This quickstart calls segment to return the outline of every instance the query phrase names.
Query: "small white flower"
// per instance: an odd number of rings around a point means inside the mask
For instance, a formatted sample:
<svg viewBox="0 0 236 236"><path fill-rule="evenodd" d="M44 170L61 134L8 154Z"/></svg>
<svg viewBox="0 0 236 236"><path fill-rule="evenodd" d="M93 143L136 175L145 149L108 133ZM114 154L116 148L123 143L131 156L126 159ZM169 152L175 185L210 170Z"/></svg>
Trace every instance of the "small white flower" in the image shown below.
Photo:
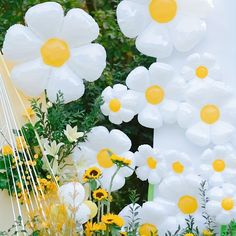
<svg viewBox="0 0 236 236"><path fill-rule="evenodd" d="M132 120L133 118L137 113L136 111L138 106L137 99L135 99L135 95L132 91L128 90L127 91L127 87L121 84L116 84L112 89L110 86L106 88L105 89L102 93L102 97L105 103L101 106L101 110L104 115L109 116L110 123L111 122L115 124L121 124L124 120L124 122L128 122Z"/></svg>
<svg viewBox="0 0 236 236"><path fill-rule="evenodd" d="M135 162L137 167L136 171L137 177L143 181L149 180L147 181L151 184L157 184L161 181L162 167L161 169L162 158L157 150L148 145L143 145L139 146L138 150L134 155Z"/></svg>
<svg viewBox="0 0 236 236"><path fill-rule="evenodd" d="M187 62L185 66L183 67L182 74L186 80L187 82L188 80L193 87L195 84L208 82L214 80L220 80L221 78L221 74L220 67L216 64L216 60L214 56L210 54L206 53L205 53L201 55L197 53L191 55L187 58Z"/></svg>
<svg viewBox="0 0 236 236"><path fill-rule="evenodd" d="M73 127L73 128L69 125L67 125L66 128L66 130L64 130L64 133L67 138L71 143L75 142L80 138L84 136L84 133L82 132L78 132L77 130L77 126Z"/></svg>
<svg viewBox="0 0 236 236"><path fill-rule="evenodd" d="M209 200L206 205L206 208L209 215L214 217L216 222L220 225L226 225L230 223L231 221L236 219L236 187L235 185L226 183L227 184L225 184L221 186L217 186L211 189L207 194Z"/></svg>
<svg viewBox="0 0 236 236"><path fill-rule="evenodd" d="M55 157L57 160L58 158L58 153L60 149L64 144L62 143L57 144L55 140L54 140L50 145L48 140L47 139L44 144L45 154L48 155Z"/></svg>
<svg viewBox="0 0 236 236"><path fill-rule="evenodd" d="M179 78L175 78L174 71L170 65L161 63L154 63L150 66L149 70L141 66L134 69L128 76L126 80L126 83L130 90L136 92L136 96L138 107L138 120L140 124L146 127L151 128L159 128L164 124L162 123L172 124L176 122L176 113L178 109L180 101L184 98L185 84L184 79Z"/></svg>
<svg viewBox="0 0 236 236"><path fill-rule="evenodd" d="M186 103L181 104L177 114L176 114L178 122L181 127L186 129L186 136L190 141L199 146L205 146L211 143L218 145L223 144L229 141L235 130L234 123L236 119L236 103L232 95L231 89L220 82L213 81L209 87L209 84L202 85L204 84L194 86L191 91L187 91L186 96Z"/></svg>
<svg viewBox="0 0 236 236"><path fill-rule="evenodd" d="M230 183L234 183L234 182L236 178L236 155L234 150L231 146L227 145L223 145L225 146L216 146L210 149L210 148L204 151L200 158L200 167L199 165L200 173L203 178L207 179L210 185L212 186L216 186L222 184L226 182Z"/></svg>

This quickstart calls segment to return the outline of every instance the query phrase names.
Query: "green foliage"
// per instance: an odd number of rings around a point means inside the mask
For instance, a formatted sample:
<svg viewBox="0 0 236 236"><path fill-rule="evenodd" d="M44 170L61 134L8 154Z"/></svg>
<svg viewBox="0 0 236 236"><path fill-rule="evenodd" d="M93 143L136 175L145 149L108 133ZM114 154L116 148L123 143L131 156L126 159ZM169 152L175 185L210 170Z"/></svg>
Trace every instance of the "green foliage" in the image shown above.
<svg viewBox="0 0 236 236"><path fill-rule="evenodd" d="M100 35L96 41L104 46L107 52L107 66L103 74L100 79L92 83L85 83L86 91L82 99L68 104L62 109L66 109L65 113L61 115L61 105L57 108L53 106L53 112L49 112L48 120L51 124L50 129L55 130L57 129L61 131L54 132L56 139L60 138L62 128L64 127L65 121L69 121L71 124L75 124L79 127L87 127L84 129L89 129L91 124L103 125L110 129L117 128L123 131L131 138L133 145L133 151L137 150L137 147L142 144L148 144L152 145L153 135L152 130L142 127L135 117L131 122L120 125L114 125L109 122L107 118L97 111L99 100L101 93L107 86L111 86L117 83L124 84L128 73L136 67L141 65L148 67L154 62L153 58L144 56L137 51L134 44L134 40L130 40L123 35L120 30L116 20L116 7L120 0L57 0L64 8L67 12L70 8L78 7L82 8L91 14L99 24L100 30ZM12 25L18 23L24 23L24 15L28 8L36 4L47 1L45 0L0 0L0 45L2 45L5 34L8 28ZM129 203L127 196L128 186L139 186L140 192L140 203L147 198L147 183L139 181L134 175L129 178L126 186L119 193L115 193L112 207L115 212L118 212L122 206ZM24 129L30 129L29 125L25 125ZM76 121L76 115L79 119ZM58 117L59 112L60 116Z"/></svg>

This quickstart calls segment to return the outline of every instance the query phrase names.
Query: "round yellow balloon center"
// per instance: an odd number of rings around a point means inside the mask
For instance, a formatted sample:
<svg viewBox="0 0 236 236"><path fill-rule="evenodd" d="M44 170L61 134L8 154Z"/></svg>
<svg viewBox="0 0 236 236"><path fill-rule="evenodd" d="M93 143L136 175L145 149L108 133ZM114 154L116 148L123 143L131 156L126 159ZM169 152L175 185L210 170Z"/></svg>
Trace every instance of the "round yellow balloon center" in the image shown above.
<svg viewBox="0 0 236 236"><path fill-rule="evenodd" d="M117 99L111 99L109 105L110 110L114 112L118 112L121 108L121 104L119 100Z"/></svg>
<svg viewBox="0 0 236 236"><path fill-rule="evenodd" d="M188 195L184 195L186 196L183 196L179 199L178 206L181 212L185 214L193 214L198 208L198 202L196 198Z"/></svg>
<svg viewBox="0 0 236 236"><path fill-rule="evenodd" d="M213 169L217 172L223 172L225 168L226 165L225 164L224 160L218 159L216 160L214 160L214 162L212 164Z"/></svg>
<svg viewBox="0 0 236 236"><path fill-rule="evenodd" d="M41 55L44 62L46 64L50 66L56 67L60 67L65 64L65 62L69 59L70 55L70 50L68 44L64 41L60 39L56 38L50 38L41 48Z"/></svg>
<svg viewBox="0 0 236 236"><path fill-rule="evenodd" d="M203 79L207 77L208 75L208 69L204 66L199 66L196 70L196 76L201 79Z"/></svg>
<svg viewBox="0 0 236 236"><path fill-rule="evenodd" d="M99 151L97 155L97 160L99 165L104 168L111 168L113 165L113 163L110 157L109 149L103 149Z"/></svg>
<svg viewBox="0 0 236 236"><path fill-rule="evenodd" d="M214 105L208 104L210 105L205 105L201 110L200 114L202 121L208 124L213 124L219 120L220 116L220 111L218 107Z"/></svg>
<svg viewBox="0 0 236 236"><path fill-rule="evenodd" d="M150 14L153 19L159 23L167 23L171 21L175 18L177 11L177 5L176 0L151 0L149 7Z"/></svg>
<svg viewBox="0 0 236 236"><path fill-rule="evenodd" d="M234 200L231 198L224 198L221 203L222 208L227 211L232 210L234 207Z"/></svg>
<svg viewBox="0 0 236 236"><path fill-rule="evenodd" d="M156 226L152 224L146 223L147 224L142 224L139 228L139 235L150 236L158 236L158 230Z"/></svg>
<svg viewBox="0 0 236 236"><path fill-rule="evenodd" d="M155 169L157 165L157 161L152 157L148 157L147 160L147 164L150 169Z"/></svg>
<svg viewBox="0 0 236 236"><path fill-rule="evenodd" d="M172 165L172 168L175 173L179 174L183 173L184 169L184 167L181 162L177 161L178 162L174 162Z"/></svg>
<svg viewBox="0 0 236 236"><path fill-rule="evenodd" d="M156 105L162 102L164 98L164 90L160 87L157 85L156 85L149 87L146 91L145 96L146 94L146 99L148 102L149 103L153 105Z"/></svg>

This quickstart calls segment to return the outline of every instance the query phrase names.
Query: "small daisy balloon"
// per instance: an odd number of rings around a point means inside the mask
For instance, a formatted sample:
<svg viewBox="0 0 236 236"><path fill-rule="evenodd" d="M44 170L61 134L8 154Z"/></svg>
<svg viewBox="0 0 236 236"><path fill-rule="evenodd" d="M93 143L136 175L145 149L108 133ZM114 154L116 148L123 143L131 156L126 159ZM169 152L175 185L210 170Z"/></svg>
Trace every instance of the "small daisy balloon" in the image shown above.
<svg viewBox="0 0 236 236"><path fill-rule="evenodd" d="M206 207L209 214L215 218L216 223L220 224L221 225L226 225L230 223L231 221L236 219L236 187L235 185L226 183L221 186L217 186L209 190L208 194L209 200L207 203Z"/></svg>
<svg viewBox="0 0 236 236"><path fill-rule="evenodd" d="M65 102L68 102L79 99L84 93L84 89L83 79L90 82L97 80L101 76L106 64L106 54L105 50L100 44L92 43L99 35L99 29L97 24L91 16L81 9L71 9L65 16L62 7L58 3L52 2L47 2L33 6L26 12L25 17L26 26L17 24L9 28L6 34L3 46L3 52L6 59L16 64L11 72L11 78L17 87L29 96L39 96L45 89L50 100L55 101L59 90L63 93Z"/></svg>
<svg viewBox="0 0 236 236"><path fill-rule="evenodd" d="M172 175L177 176L189 174L194 172L194 167L193 169L194 164L190 157L185 153L175 150L170 150L168 151L167 151L162 154L163 160L163 161L160 165L163 175L163 177L167 177Z"/></svg>
<svg viewBox="0 0 236 236"><path fill-rule="evenodd" d="M217 65L215 56L212 55L208 53L198 54L200 53L196 53L191 55L187 58L187 62L185 66L184 66L182 70L182 74L186 80L194 86L194 84L207 82L205 81L220 80L221 78L221 71L219 66Z"/></svg>
<svg viewBox="0 0 236 236"><path fill-rule="evenodd" d="M215 146L204 151L200 158L199 172L203 178L207 179L209 184L212 186L215 186L220 185L226 182L231 183L235 182L236 174L236 155L234 149L229 145L226 145L222 146Z"/></svg>
<svg viewBox="0 0 236 236"><path fill-rule="evenodd" d="M142 66L138 67L132 71L128 76L126 80L126 84L132 91L136 92L136 98L138 101L139 106L138 107L138 120L140 124L146 127L151 128L160 128L164 123L171 124L175 123L176 119L176 113L178 109L180 101L183 99L185 88L185 83L183 79L179 78L175 78L173 68L167 64L159 63L154 63L150 66L149 70Z"/></svg>
<svg viewBox="0 0 236 236"><path fill-rule="evenodd" d="M108 87L102 92L102 96L104 103L101 107L101 110L103 114L109 117L110 122L120 125L123 122L130 122L137 113L136 111L138 105L136 97L134 92L127 89L127 87L121 84L117 84L112 87Z"/></svg>
<svg viewBox="0 0 236 236"><path fill-rule="evenodd" d="M137 177L143 181L149 180L147 181L151 184L158 184L161 180L162 173L161 164L163 160L159 152L155 149L148 145L140 145L137 152L135 152L134 156L135 162L137 167L136 172Z"/></svg>
<svg viewBox="0 0 236 236"><path fill-rule="evenodd" d="M212 86L204 85L197 85L187 92L186 98L186 102L181 105L178 111L177 118L180 127L187 129L186 132L186 136L190 141L199 146L205 146L211 143L218 145L219 144L223 144L229 141L235 130L234 124L236 112L235 111L236 104L234 100L230 89L221 82L215 82L210 84Z"/></svg>
<svg viewBox="0 0 236 236"><path fill-rule="evenodd" d="M124 0L118 5L117 12L117 20L122 32L129 38L136 38L136 46L139 51L146 55L158 58L164 58L170 56L174 48L182 53L190 50L196 46L206 33L206 24L204 20L213 6L212 0L203 0L199 1L195 0L190 0L186 1L180 0Z"/></svg>
<svg viewBox="0 0 236 236"><path fill-rule="evenodd" d="M125 182L125 177L132 175L133 169L135 165L133 157L133 153L129 151L131 147L131 142L127 135L121 131L116 129L109 131L104 126L99 126L93 128L87 136L87 141L83 143L74 151L73 156L75 163L78 168L79 176L83 175L84 171L88 168L92 166L96 166L100 169L102 173L101 182L103 188L109 190L111 179L114 174L117 170L117 168L113 161L112 161L110 153L113 153L132 161L131 162L130 166L121 168L115 176L112 187L112 191L118 190L124 186Z"/></svg>

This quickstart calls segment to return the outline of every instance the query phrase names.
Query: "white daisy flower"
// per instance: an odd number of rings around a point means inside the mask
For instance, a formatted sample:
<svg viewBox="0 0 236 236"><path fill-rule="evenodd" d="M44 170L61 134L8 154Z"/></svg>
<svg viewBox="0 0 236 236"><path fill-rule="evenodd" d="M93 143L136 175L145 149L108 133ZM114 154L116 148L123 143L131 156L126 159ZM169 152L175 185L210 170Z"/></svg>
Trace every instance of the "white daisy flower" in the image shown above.
<svg viewBox="0 0 236 236"><path fill-rule="evenodd" d="M167 151L162 154L163 160L163 161L160 165L161 171L162 169L163 177L164 177L173 176L171 175L177 176L189 174L194 172L193 163L193 162L190 158L186 153L180 152L176 150L170 150L168 151Z"/></svg>
<svg viewBox="0 0 236 236"><path fill-rule="evenodd" d="M198 225L200 231L204 229L204 219L202 216L201 201L201 197L199 189L202 179L196 175L187 175L178 177L174 176L168 177L163 180L159 186L158 191L158 197L154 200L156 204L162 206L165 210L170 218L173 225L179 225L182 227L186 227L186 218L189 218L189 215L193 216L195 220L196 225ZM166 231L168 230L169 224L166 224Z"/></svg>
<svg viewBox="0 0 236 236"><path fill-rule="evenodd" d="M235 121L236 115L235 108L236 110L236 104L232 97L230 89L220 82L214 82L209 86L205 86L201 85L193 87L187 94L186 98L186 102L181 105L178 111L177 117L180 127L187 129L186 132L186 137L192 142L197 145L201 146L205 146L211 143L216 144L222 144L228 142L233 133L236 128L232 125Z"/></svg>
<svg viewBox="0 0 236 236"><path fill-rule="evenodd" d="M92 43L99 35L99 27L93 18L81 9L71 9L65 16L62 7L58 3L52 2L46 2L31 7L26 13L25 18L26 26L18 24L12 26L8 30L4 41L3 52L6 59L16 64L11 73L11 77L16 86L27 95L32 96L38 96L46 89L48 97L51 101L55 102L57 94L59 90L63 93L65 102L69 102L80 98L84 93L84 89L83 79L91 82L96 80L101 76L106 64L106 53L104 49L100 44Z"/></svg>
<svg viewBox="0 0 236 236"><path fill-rule="evenodd" d="M236 219L236 186L232 184L227 183L221 186L217 186L213 188L208 192L208 196L209 200L206 205L207 212L212 216L214 217L216 222L220 225L226 225L230 223L231 221Z"/></svg>
<svg viewBox="0 0 236 236"><path fill-rule="evenodd" d="M137 109L138 104L137 103L137 99L135 99L135 94L131 91L127 89L127 87L121 84L115 84L113 88L109 86L102 92L102 96L104 103L101 107L101 110L104 115L109 117L110 122L118 125L122 123L123 122L130 122L137 113L136 111Z"/></svg>
<svg viewBox="0 0 236 236"><path fill-rule="evenodd" d="M146 55L158 58L162 58L170 56L174 48L181 52L186 52L194 48L198 44L205 34L206 30L206 24L204 20L213 6L212 0L167 0L124 0L118 5L117 12L117 20L122 32L129 38L136 38L136 46L139 51Z"/></svg>
<svg viewBox="0 0 236 236"><path fill-rule="evenodd" d="M68 209L71 214L73 214L73 209L75 212L75 216L76 220L79 224L83 224L89 220L90 219L91 211L89 207L86 203L85 201L86 197L85 190L82 184L81 184L77 182L71 182L61 186L59 189L59 196L60 200L68 206Z"/></svg>
<svg viewBox="0 0 236 236"><path fill-rule="evenodd" d="M219 185L226 182L231 183L235 182L236 174L236 155L234 150L231 146L227 145L223 145L225 146L216 146L210 149L210 148L204 151L200 158L200 166L199 164L200 173L204 179L207 179L209 184L213 186Z"/></svg>
<svg viewBox="0 0 236 236"><path fill-rule="evenodd" d="M144 126L150 128L160 128L164 123L171 124L175 123L176 119L176 113L179 106L179 102L183 99L185 88L185 82L180 78L174 78L174 72L172 67L166 64L160 63L153 63L148 70L144 67L140 66L133 70L128 76L126 80L126 84L131 90L136 92L137 97L138 101L138 110L139 108L138 119L139 123Z"/></svg>
<svg viewBox="0 0 236 236"><path fill-rule="evenodd" d="M222 79L221 78L221 73L220 68L217 64L216 62L216 58L212 55L208 53L203 53L202 55L197 53L191 55L187 58L187 62L185 66L184 66L182 70L182 74L186 80L190 82L190 84L194 86L195 84L199 83L203 83L207 81L218 80Z"/></svg>
<svg viewBox="0 0 236 236"><path fill-rule="evenodd" d="M67 138L71 143L75 142L80 138L84 136L84 133L82 132L78 132L77 129L78 129L77 126L73 127L73 128L69 125L67 125L66 128L66 130L64 130L64 133Z"/></svg>
<svg viewBox="0 0 236 236"><path fill-rule="evenodd" d="M106 127L101 126L97 127L94 127L91 131L87 136L87 141L80 144L79 148L75 149L73 155L74 160L77 165L83 163L82 167L78 166L78 173L80 177L88 167L96 166L101 169L102 173L101 181L102 187L109 190L111 179L117 169L116 165L112 161L110 157L110 153L114 153L120 156L128 159L132 161L130 167L134 169L133 153L129 151L131 147L131 142L127 135L120 131L121 130L114 129L109 132ZM124 167L119 170L114 179L112 187L112 191L118 190L124 186L125 182L125 178L133 174L133 170L128 167Z"/></svg>
<svg viewBox="0 0 236 236"><path fill-rule="evenodd" d="M137 177L143 181L149 180L147 181L151 184L157 184L161 181L162 167L161 169L162 158L159 152L155 149L148 145L143 145L139 146L138 150L134 155L135 163L137 167L136 172Z"/></svg>

